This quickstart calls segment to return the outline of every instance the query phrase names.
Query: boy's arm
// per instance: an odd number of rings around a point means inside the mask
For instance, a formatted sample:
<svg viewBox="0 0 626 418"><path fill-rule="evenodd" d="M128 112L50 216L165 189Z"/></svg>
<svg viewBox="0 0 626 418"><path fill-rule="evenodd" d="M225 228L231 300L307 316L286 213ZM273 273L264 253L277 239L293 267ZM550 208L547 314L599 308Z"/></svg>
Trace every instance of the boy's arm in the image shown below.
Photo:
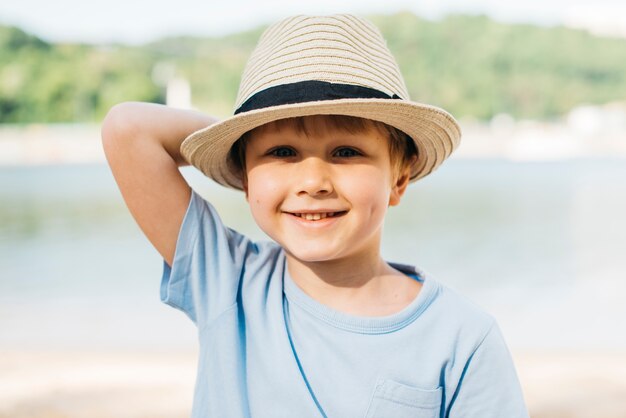
<svg viewBox="0 0 626 418"><path fill-rule="evenodd" d="M127 206L140 228L169 265L172 265L179 231L191 196L191 190L177 167L187 165L179 150L181 142L191 133L219 121L218 119L196 111L176 109L152 103L126 102L112 107L103 121L102 130L102 139L104 151L109 165Z"/></svg>
<svg viewBox="0 0 626 418"><path fill-rule="evenodd" d="M462 376L455 393L451 397L450 409L445 416L449 418L529 418L522 391L517 375L514 364L498 325L494 323L492 327L465 365Z"/></svg>

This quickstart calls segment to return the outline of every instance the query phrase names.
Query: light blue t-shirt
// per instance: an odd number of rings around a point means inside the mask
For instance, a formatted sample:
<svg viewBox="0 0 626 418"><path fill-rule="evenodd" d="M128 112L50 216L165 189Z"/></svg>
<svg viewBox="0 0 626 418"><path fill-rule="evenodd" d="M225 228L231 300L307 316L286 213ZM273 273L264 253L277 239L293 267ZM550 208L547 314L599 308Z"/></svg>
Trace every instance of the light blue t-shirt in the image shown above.
<svg viewBox="0 0 626 418"><path fill-rule="evenodd" d="M197 418L320 418L509 418L528 417L520 387L509 352L493 319L465 299L413 267L393 264L396 268L424 283L418 297L399 313L382 317L359 317L337 311L316 301L299 288L287 273L285 253L273 242L254 242L223 225L215 209L193 190L191 199L180 230L173 265L164 263L160 300L188 314L198 327L200 349L192 417Z"/></svg>

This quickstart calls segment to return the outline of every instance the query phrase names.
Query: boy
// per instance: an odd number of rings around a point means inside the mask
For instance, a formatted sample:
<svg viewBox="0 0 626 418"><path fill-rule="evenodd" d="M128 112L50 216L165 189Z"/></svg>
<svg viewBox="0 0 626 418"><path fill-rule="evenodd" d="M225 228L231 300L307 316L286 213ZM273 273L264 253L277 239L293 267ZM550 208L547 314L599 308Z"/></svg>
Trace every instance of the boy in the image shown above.
<svg viewBox="0 0 626 418"><path fill-rule="evenodd" d="M461 133L453 117L441 109L409 101L401 74L379 31L367 20L348 15L291 17L267 28L244 69L234 116L222 122L194 111L177 110L151 104L125 103L112 108L103 125L103 143L109 163L131 213L164 260L160 299L184 312L198 325L200 353L193 410L193 417L374 417L378 418L431 417L528 417L509 352L493 319L416 268L383 261L380 255L382 224L388 206L398 205L409 183L432 172L457 147ZM256 223L276 242L254 242L223 225L213 207L187 186L177 168L188 162L222 185L243 190Z"/></svg>

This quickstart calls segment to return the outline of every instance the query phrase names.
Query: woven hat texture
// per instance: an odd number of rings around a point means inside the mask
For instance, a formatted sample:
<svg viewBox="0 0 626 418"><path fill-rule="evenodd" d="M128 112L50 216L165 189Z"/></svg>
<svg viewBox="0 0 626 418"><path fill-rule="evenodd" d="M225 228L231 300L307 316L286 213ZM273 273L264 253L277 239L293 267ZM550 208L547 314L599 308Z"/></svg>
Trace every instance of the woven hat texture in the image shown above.
<svg viewBox="0 0 626 418"><path fill-rule="evenodd" d="M299 116L330 114L362 117L386 123L406 133L414 142L418 151L418 158L411 169L411 182L424 177L437 168L459 145L461 134L458 124L448 112L437 107L411 101L399 68L378 28L367 20L353 15L341 14L326 16L310 16L300 15L287 18L268 27L261 36L244 69L236 100L233 116L192 133L181 143L181 153L187 161L208 176L224 186L242 189L241 177L229 159L229 152L234 142L246 132L274 120Z"/></svg>

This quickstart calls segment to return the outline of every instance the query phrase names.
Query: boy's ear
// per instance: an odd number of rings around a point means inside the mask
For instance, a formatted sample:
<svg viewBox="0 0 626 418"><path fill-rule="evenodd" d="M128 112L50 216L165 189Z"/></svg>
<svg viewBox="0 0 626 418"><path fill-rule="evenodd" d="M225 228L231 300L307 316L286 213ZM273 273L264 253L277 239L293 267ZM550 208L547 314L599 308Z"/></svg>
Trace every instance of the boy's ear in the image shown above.
<svg viewBox="0 0 626 418"><path fill-rule="evenodd" d="M248 192L248 188L247 179L245 175L242 180L242 188L245 195L246 202L247 201L248 201L249 196Z"/></svg>
<svg viewBox="0 0 626 418"><path fill-rule="evenodd" d="M392 186L389 201L389 206L395 206L399 204L402 196L405 192L410 180L410 167L407 167L397 176L395 182Z"/></svg>
<svg viewBox="0 0 626 418"><path fill-rule="evenodd" d="M244 170L242 170L238 173L240 177L242 186L242 190L244 194L246 201L248 201L249 195L248 181L247 176L247 172L245 172L245 168L242 169Z"/></svg>

